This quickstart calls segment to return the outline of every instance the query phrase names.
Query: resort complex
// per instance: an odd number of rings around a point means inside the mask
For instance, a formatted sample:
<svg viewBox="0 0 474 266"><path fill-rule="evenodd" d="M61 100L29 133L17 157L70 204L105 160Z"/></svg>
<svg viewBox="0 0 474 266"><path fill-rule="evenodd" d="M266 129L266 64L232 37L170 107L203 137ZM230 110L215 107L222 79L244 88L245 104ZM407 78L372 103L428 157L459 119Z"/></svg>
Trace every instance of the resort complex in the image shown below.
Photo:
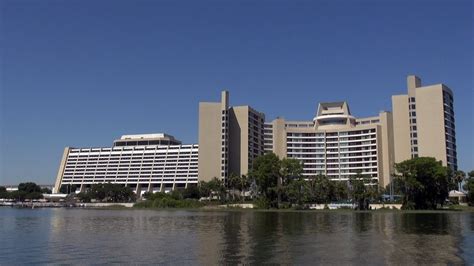
<svg viewBox="0 0 474 266"><path fill-rule="evenodd" d="M289 121L282 118L267 121L264 113L247 106L229 106L229 92L223 91L219 102L199 102L199 129L198 144L183 144L171 135L161 134L126 135L114 141L111 147L87 148L65 148L54 187L55 194L64 186L73 187L79 192L97 183L116 183L131 187L138 196L146 192L165 192L194 185L201 181L208 181L215 177L225 180L231 175L247 175L256 157L271 152L282 158L293 158L302 162L304 178L323 174L332 180L347 181L351 175L360 173L369 176L381 186L385 186L391 182L395 164L414 157L433 157L452 169L457 170L456 142L452 91L444 84L422 86L420 78L411 75L407 78L408 94L392 96L392 111L383 111L371 117L358 118L352 115L348 102L326 102L318 104L314 117L308 116L307 120Z"/></svg>

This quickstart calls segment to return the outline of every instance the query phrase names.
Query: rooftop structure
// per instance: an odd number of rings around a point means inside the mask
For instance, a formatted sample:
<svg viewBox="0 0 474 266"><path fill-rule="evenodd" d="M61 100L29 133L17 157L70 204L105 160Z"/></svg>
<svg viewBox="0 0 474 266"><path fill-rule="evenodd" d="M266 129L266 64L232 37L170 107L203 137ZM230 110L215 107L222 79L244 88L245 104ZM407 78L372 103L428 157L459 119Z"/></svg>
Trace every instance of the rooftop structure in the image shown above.
<svg viewBox="0 0 474 266"><path fill-rule="evenodd" d="M180 145L182 142L170 135L162 133L155 133L153 134L142 134L128 135L124 135L119 139L114 141L114 146L136 146L159 145Z"/></svg>

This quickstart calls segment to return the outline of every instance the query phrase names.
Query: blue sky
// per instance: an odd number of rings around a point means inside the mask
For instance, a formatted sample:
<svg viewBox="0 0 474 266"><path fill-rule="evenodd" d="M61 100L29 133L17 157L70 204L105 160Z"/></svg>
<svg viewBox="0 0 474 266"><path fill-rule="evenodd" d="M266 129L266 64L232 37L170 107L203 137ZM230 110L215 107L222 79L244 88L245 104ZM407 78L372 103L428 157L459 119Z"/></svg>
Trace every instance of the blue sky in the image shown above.
<svg viewBox="0 0 474 266"><path fill-rule="evenodd" d="M16 184L25 180L53 184L64 147L108 146L122 134L167 132L188 143L197 141L198 101L217 101L221 89L229 89L232 105L247 104L265 113L269 120L281 115L288 119L311 120L319 101L349 100L352 113L357 116L372 116L383 110L391 110L391 95L406 93L406 75L418 74L424 84L444 83L454 90L459 163L462 170L474 170L473 114L473 9L470 1L218 1L124 1L0 0L0 45L1 49L0 96L0 184Z"/></svg>

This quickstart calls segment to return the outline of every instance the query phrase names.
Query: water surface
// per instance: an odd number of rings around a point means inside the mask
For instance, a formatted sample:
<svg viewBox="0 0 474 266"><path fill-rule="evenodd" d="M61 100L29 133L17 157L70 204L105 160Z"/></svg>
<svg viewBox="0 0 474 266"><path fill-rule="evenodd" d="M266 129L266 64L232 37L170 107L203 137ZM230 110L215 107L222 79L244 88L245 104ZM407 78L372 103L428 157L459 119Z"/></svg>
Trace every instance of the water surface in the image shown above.
<svg viewBox="0 0 474 266"><path fill-rule="evenodd" d="M458 212L405 213L397 212L296 212L226 211L134 210L36 209L14 209L0 207L0 264L44 264L48 263L59 264L124 263L145 264L158 263L175 264L201 264L205 265L242 263L247 264L271 263L276 264L348 264L474 264L474 213Z"/></svg>

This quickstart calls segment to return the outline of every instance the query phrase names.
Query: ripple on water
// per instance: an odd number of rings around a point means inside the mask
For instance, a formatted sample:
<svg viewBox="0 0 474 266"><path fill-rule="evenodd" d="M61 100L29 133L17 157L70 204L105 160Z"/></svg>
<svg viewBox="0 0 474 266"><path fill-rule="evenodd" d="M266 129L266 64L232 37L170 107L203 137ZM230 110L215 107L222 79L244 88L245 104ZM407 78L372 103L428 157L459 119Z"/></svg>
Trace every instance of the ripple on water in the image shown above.
<svg viewBox="0 0 474 266"><path fill-rule="evenodd" d="M474 264L474 214L468 213L338 212L287 212L233 211L228 212L188 211L46 209L22 210L0 207L0 263L5 264L39 264L56 263L63 264L120 263L149 264L156 263L179 264L256 264L265 263L288 264Z"/></svg>

